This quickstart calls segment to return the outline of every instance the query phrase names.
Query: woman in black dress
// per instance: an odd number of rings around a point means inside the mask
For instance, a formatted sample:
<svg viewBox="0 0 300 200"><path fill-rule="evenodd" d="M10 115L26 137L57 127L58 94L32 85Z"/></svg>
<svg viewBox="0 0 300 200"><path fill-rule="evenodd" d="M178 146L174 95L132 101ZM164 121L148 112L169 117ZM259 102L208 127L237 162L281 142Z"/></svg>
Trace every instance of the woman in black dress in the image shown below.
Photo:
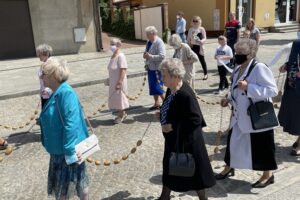
<svg viewBox="0 0 300 200"><path fill-rule="evenodd" d="M292 46L291 53L289 57L289 61L280 67L280 72L287 72L287 78L285 84L285 88L279 112L278 117L280 124L285 132L287 132L292 135L298 136L297 140L292 146L293 148L290 155L296 156L300 156L300 97L300 76L299 67L300 63L299 59L300 51L300 40L295 40Z"/></svg>
<svg viewBox="0 0 300 200"><path fill-rule="evenodd" d="M160 68L165 86L168 87L166 99L165 99L160 111L160 120L162 127L162 131L165 138L165 148L163 162L163 186L162 193L159 199L162 200L169 200L171 191L182 192L193 190L197 191L200 200L207 199L204 189L215 185L215 180L207 152L202 134L202 127L206 126L198 103L195 94L188 84L182 81L185 71L182 63L179 59L173 58L165 61L160 65ZM169 175L169 160L172 152L177 152L176 143L177 133L179 138L178 142L179 152L188 153L192 154L194 158L196 170L192 177L182 177Z"/></svg>

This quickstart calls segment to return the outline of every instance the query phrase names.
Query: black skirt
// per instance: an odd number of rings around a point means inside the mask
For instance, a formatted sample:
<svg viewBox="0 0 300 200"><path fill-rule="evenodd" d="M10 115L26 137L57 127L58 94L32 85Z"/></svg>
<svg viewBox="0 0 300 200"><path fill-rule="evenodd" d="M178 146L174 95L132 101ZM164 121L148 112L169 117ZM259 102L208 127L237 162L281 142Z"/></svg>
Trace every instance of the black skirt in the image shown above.
<svg viewBox="0 0 300 200"><path fill-rule="evenodd" d="M277 169L277 165L275 157L275 150L274 133L274 129L266 131L257 133L250 133L251 148L251 152L252 158L251 156L252 168L253 170L262 171L275 170ZM231 143L230 143L232 132L232 128L229 132L228 136L226 152L224 162L225 160L226 165L230 166L230 147ZM231 152L234 153L240 153L238 152ZM242 159L241 162L243 162Z"/></svg>
<svg viewBox="0 0 300 200"><path fill-rule="evenodd" d="M172 176L168 175L169 167L169 160L171 152L175 151L176 136L175 138L176 133L172 132L170 133L164 134L165 138L165 148L163 162L163 184L169 188L173 191L180 192L184 192L192 190L200 190L211 187L215 184L215 180L210 162L208 156L204 141L202 134L201 127L200 127L193 136L193 142L189 143L184 146L185 152L188 152L192 154L194 158L196 167L195 173L193 177L184 177Z"/></svg>
<svg viewBox="0 0 300 200"><path fill-rule="evenodd" d="M300 136L300 97L296 94L296 90L292 88L288 87L287 87L283 95L281 105L278 116L279 122L282 127L284 132L288 132L289 134L294 135Z"/></svg>

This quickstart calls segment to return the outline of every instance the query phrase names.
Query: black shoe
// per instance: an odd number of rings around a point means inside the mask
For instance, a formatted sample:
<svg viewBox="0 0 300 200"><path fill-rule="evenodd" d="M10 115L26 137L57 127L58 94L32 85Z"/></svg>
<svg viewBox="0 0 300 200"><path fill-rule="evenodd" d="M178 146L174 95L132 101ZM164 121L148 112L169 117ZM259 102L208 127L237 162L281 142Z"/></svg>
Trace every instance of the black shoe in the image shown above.
<svg viewBox="0 0 300 200"><path fill-rule="evenodd" d="M216 181L217 180L221 180L225 179L229 176L235 176L235 171L232 167L230 170L230 171L223 175L224 174L220 173L216 175L215 176Z"/></svg>
<svg viewBox="0 0 300 200"><path fill-rule="evenodd" d="M299 145L298 142L294 142L292 146L295 150L298 146Z"/></svg>
<svg viewBox="0 0 300 200"><path fill-rule="evenodd" d="M290 155L295 156L300 156L300 153L295 150L292 150L290 153Z"/></svg>
<svg viewBox="0 0 300 200"><path fill-rule="evenodd" d="M255 182L257 183L252 184L252 187L255 188L264 188L271 184L274 184L275 180L274 179L274 175L272 175L265 183L261 183L260 181Z"/></svg>

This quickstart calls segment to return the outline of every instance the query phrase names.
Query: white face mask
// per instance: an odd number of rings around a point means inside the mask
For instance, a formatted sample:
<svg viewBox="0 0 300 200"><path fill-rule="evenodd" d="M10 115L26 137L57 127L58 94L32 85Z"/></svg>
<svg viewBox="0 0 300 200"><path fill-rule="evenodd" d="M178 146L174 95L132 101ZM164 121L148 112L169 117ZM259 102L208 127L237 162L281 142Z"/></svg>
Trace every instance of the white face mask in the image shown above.
<svg viewBox="0 0 300 200"><path fill-rule="evenodd" d="M114 54L115 52L117 49L118 48L114 45L111 45L111 50Z"/></svg>

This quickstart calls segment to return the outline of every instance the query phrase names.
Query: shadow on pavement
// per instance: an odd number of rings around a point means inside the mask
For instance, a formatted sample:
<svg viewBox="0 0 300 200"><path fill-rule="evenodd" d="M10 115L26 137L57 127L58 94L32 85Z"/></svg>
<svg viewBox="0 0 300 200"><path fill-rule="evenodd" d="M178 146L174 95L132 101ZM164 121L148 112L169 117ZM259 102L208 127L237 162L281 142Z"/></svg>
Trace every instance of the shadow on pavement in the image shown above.
<svg viewBox="0 0 300 200"><path fill-rule="evenodd" d="M40 142L41 140L41 136L39 132L20 132L20 133L8 136L7 141L8 139L8 143L13 145L15 150L19 149L22 145L25 145L31 143Z"/></svg>
<svg viewBox="0 0 300 200"><path fill-rule="evenodd" d="M111 196L106 198L102 198L102 200L152 200L156 198L152 196L148 197L130 197L131 195L131 193L127 191L120 191L115 194Z"/></svg>
<svg viewBox="0 0 300 200"><path fill-rule="evenodd" d="M289 39L291 40L284 39L286 40L279 40L281 39L277 40L273 39L267 39L269 40L264 40L260 42L260 45L272 46L275 45L285 45L294 41L295 40Z"/></svg>

